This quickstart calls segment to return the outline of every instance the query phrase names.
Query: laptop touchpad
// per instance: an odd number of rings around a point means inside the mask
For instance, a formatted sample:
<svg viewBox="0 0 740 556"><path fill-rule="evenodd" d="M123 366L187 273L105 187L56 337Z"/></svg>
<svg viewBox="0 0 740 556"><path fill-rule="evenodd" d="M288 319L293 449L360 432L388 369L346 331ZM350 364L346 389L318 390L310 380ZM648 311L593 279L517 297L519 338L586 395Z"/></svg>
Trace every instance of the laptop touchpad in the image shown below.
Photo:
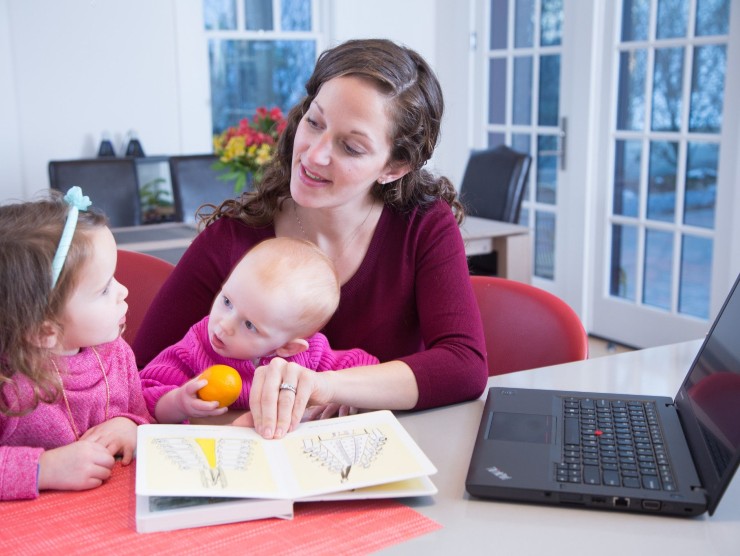
<svg viewBox="0 0 740 556"><path fill-rule="evenodd" d="M553 419L552 415L545 415L518 413L493 412L493 416L487 437L489 439L537 443L551 443L553 436L552 431Z"/></svg>

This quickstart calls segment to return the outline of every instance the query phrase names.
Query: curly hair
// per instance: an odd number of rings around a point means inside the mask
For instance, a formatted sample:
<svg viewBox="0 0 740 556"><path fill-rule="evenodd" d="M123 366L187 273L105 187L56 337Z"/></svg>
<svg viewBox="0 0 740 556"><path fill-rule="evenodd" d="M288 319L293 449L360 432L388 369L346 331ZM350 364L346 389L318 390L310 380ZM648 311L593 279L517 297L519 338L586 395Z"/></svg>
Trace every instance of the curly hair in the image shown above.
<svg viewBox="0 0 740 556"><path fill-rule="evenodd" d="M56 285L52 289L51 266L67 217L69 206L58 191L53 191L48 199L0 206L0 298L3 304L0 315L0 413L8 415L22 415L30 412L41 402L53 402L59 395L59 384L49 365L51 351L38 345L37 339L42 336L49 323L62 329L59 320L67 302L79 280L79 269L91 254L90 230L107 225L107 219L102 213L90 210L81 212L68 254ZM20 374L30 380L33 391L31 404L27 407L20 407L12 400L22 400L20 385L16 379Z"/></svg>
<svg viewBox="0 0 740 556"><path fill-rule="evenodd" d="M364 78L389 99L389 117L392 126L390 164L407 165L412 170L402 177L386 184L375 183L371 192L374 197L402 212L418 207L425 207L438 199L444 199L453 211L459 224L464 219L464 211L453 185L447 178L434 175L422 167L431 157L439 139L444 103L441 88L435 74L423 58L415 51L384 39L349 40L324 52L319 57L313 73L305 85L307 94L288 114L286 127L279 140L275 156L268 166L260 183L255 184L255 190L243 193L239 198L225 201L220 206L208 205L199 212L202 222L208 225L223 216L240 219L248 225L260 227L271 224L283 201L290 197L290 181L294 138L299 124L324 83L337 77L352 76Z"/></svg>

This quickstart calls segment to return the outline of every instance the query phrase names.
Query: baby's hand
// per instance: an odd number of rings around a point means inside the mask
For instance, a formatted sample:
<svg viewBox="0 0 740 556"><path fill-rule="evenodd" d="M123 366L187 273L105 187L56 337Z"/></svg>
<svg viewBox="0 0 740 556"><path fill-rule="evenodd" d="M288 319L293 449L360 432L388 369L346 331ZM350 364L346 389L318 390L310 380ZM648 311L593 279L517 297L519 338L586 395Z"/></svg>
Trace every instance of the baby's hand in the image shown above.
<svg viewBox="0 0 740 556"><path fill-rule="evenodd" d="M60 490L84 490L98 487L109 477L115 461L113 456L104 445L87 440L80 440L75 443L43 452L39 460L38 491L49 489Z"/></svg>
<svg viewBox="0 0 740 556"><path fill-rule="evenodd" d="M120 454L122 455L122 465L128 465L132 460L136 445L137 433L137 424L125 417L116 417L91 428L82 435L81 440L87 440L98 443L108 449L109 453L114 456Z"/></svg>
<svg viewBox="0 0 740 556"><path fill-rule="evenodd" d="M193 379L182 386L165 394L159 401L155 408L155 418L161 423L178 423L186 419L208 417L222 415L228 411L228 407L219 407L219 401L204 401L197 397L197 391L208 383L203 379Z"/></svg>

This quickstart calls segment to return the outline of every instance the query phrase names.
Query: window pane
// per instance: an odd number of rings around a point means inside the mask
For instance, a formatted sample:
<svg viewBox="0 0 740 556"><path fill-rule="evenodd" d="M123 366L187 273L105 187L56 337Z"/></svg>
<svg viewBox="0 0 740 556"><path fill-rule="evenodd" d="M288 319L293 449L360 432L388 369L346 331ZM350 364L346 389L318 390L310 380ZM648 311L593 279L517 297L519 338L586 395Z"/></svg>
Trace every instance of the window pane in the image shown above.
<svg viewBox="0 0 740 556"><path fill-rule="evenodd" d="M506 58L495 58L490 61L489 68L489 123L496 124L505 124L506 94L507 85L506 78Z"/></svg>
<svg viewBox="0 0 740 556"><path fill-rule="evenodd" d="M644 282L643 289L643 304L669 310L671 306L671 284L673 253L673 233L654 230L646 230Z"/></svg>
<svg viewBox="0 0 740 556"><path fill-rule="evenodd" d="M532 92L532 56L514 58L513 94L512 98L513 102L513 109L512 120L514 124L527 125L531 124Z"/></svg>
<svg viewBox="0 0 740 556"><path fill-rule="evenodd" d="M658 10L656 35L658 39L669 38L685 37L687 32L688 4L688 0L659 0L658 6Z"/></svg>
<svg viewBox="0 0 740 556"><path fill-rule="evenodd" d="M563 5L562 0L542 0L541 11L541 46L552 46L561 44L562 36L563 12Z"/></svg>
<svg viewBox="0 0 740 556"><path fill-rule="evenodd" d="M636 51L622 52L620 56L619 71L619 81L617 117L617 129L624 130L640 130L644 129L645 113L645 87L647 52L645 49Z"/></svg>
<svg viewBox="0 0 740 556"><path fill-rule="evenodd" d="M281 27L283 31L311 31L311 0L282 0L281 17Z"/></svg>
<svg viewBox="0 0 740 556"><path fill-rule="evenodd" d="M554 259L555 237L555 215L547 212L536 211L535 218L535 257L534 274L540 278L554 279Z"/></svg>
<svg viewBox="0 0 740 556"><path fill-rule="evenodd" d="M488 148L494 148L500 145L505 145L505 134L498 132L488 133Z"/></svg>
<svg viewBox="0 0 740 556"><path fill-rule="evenodd" d="M236 0L204 0L203 4L204 14L204 28L207 30L235 30L237 25L236 20Z"/></svg>
<svg viewBox="0 0 740 556"><path fill-rule="evenodd" d="M556 136L538 136L537 176L536 195L536 200L541 203L556 204L557 176L557 166L558 156L554 154L548 154L558 150L558 141Z"/></svg>
<svg viewBox="0 0 740 556"><path fill-rule="evenodd" d="M532 47L534 44L534 0L521 0L515 3L515 18L514 41L516 48L521 48Z"/></svg>
<svg viewBox="0 0 740 556"><path fill-rule="evenodd" d="M227 40L221 41L211 39L209 43L213 129L213 134L218 133L245 117L251 117L259 106L278 106L286 112L306 94L304 86L314 66L316 55L314 41L249 41Z"/></svg>
<svg viewBox="0 0 740 556"><path fill-rule="evenodd" d="M652 102L652 129L656 131L679 131L681 122L682 94L682 83L684 56L684 48L655 49L655 63Z"/></svg>
<svg viewBox="0 0 740 556"><path fill-rule="evenodd" d="M540 57L539 94L539 115L538 119L539 125L544 125L557 126L559 118L560 65L560 55L549 55Z"/></svg>
<svg viewBox="0 0 740 556"><path fill-rule="evenodd" d="M245 26L246 30L274 30L272 6L272 0L244 0L245 20Z"/></svg>
<svg viewBox="0 0 740 556"><path fill-rule="evenodd" d="M530 139L530 134L514 133L512 136L512 141L511 148L519 152L529 154L531 150Z"/></svg>
<svg viewBox="0 0 740 556"><path fill-rule="evenodd" d="M657 141L651 142L650 151L648 184L647 217L654 220L673 222L675 211L676 183L678 150L678 143Z"/></svg>
<svg viewBox="0 0 740 556"><path fill-rule="evenodd" d="M623 0L622 11L622 25L621 40L625 42L641 40L646 40L648 36L649 10L650 4L650 0Z"/></svg>
<svg viewBox="0 0 740 556"><path fill-rule="evenodd" d="M684 224L714 229L715 215L719 145L704 143L689 143L688 147L684 209Z"/></svg>
<svg viewBox="0 0 740 556"><path fill-rule="evenodd" d="M614 183L613 214L638 217L641 158L642 149L640 141L634 140L616 140Z"/></svg>
<svg viewBox="0 0 740 556"><path fill-rule="evenodd" d="M730 4L730 0L697 0L696 17L696 27L695 34L699 36L728 34Z"/></svg>
<svg viewBox="0 0 740 556"><path fill-rule="evenodd" d="M520 216L518 224L525 226L529 226L529 213L528 209L523 206L520 212Z"/></svg>
<svg viewBox="0 0 740 556"><path fill-rule="evenodd" d="M705 319L709 317L709 285L711 281L712 255L713 243L711 239L685 235L682 239L681 268L678 309L680 313L686 314Z"/></svg>
<svg viewBox="0 0 740 556"><path fill-rule="evenodd" d="M637 241L637 228L631 226L613 225L612 230L611 262L610 277L610 295L634 301L636 297Z"/></svg>
<svg viewBox="0 0 740 556"><path fill-rule="evenodd" d="M507 45L508 13L508 0L491 0L490 7L491 7L490 20L490 50L501 49L505 49Z"/></svg>
<svg viewBox="0 0 740 556"><path fill-rule="evenodd" d="M694 48L694 63L692 79L691 100L689 120L689 130L694 132L717 133L721 132L726 65L726 45L709 45Z"/></svg>

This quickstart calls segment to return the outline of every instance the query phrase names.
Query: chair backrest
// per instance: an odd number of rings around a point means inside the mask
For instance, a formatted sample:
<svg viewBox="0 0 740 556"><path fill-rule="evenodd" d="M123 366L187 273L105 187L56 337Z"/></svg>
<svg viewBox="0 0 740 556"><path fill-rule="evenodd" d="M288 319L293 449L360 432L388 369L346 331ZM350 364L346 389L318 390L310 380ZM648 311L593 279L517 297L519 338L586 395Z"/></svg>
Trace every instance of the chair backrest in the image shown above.
<svg viewBox="0 0 740 556"><path fill-rule="evenodd" d="M514 223L518 222L531 161L531 156L515 151L503 144L495 148L474 152L470 156L460 188L461 199L468 215Z"/></svg>
<svg viewBox="0 0 740 556"><path fill-rule="evenodd" d="M51 188L65 192L71 187L76 185L80 187L85 195L89 195L93 206L105 212L112 227L134 226L141 224L141 211L136 164L134 158L97 158L73 160L50 161L48 167Z"/></svg>
<svg viewBox="0 0 740 556"><path fill-rule="evenodd" d="M217 206L226 199L235 198L233 182L218 179L220 172L211 168L218 159L215 155L188 155L186 156L172 156L169 161L176 215L177 220L192 223L196 221L196 212L204 204L209 203Z"/></svg>
<svg viewBox="0 0 740 556"><path fill-rule="evenodd" d="M588 355L588 339L582 323L573 309L558 297L544 290L528 284L491 276L470 276L471 281L480 309L485 335L488 362L489 376L586 359Z"/></svg>
<svg viewBox="0 0 740 556"><path fill-rule="evenodd" d="M162 259L143 253L119 249L115 275L116 279L128 289L129 293L126 300L129 306L123 338L131 345L150 305L160 288L174 269L174 265Z"/></svg>

